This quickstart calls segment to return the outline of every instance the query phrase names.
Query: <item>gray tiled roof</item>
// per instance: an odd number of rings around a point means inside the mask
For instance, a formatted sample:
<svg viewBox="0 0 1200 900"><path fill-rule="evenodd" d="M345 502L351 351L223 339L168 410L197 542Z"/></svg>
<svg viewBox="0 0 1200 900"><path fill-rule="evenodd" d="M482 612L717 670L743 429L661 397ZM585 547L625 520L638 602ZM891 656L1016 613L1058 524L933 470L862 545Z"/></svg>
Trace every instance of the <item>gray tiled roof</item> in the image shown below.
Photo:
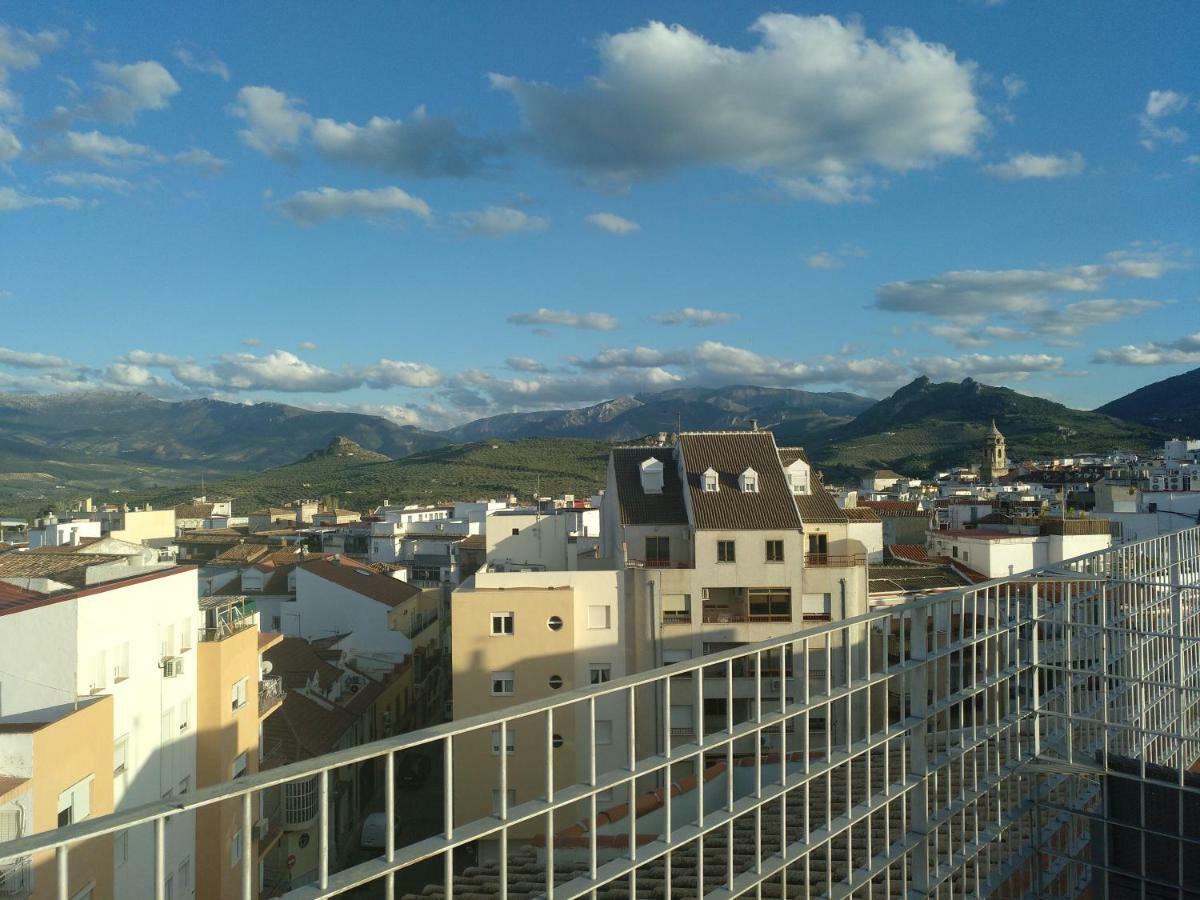
<svg viewBox="0 0 1200 900"><path fill-rule="evenodd" d="M660 524L688 524L681 486L671 448L659 447L623 447L612 449L612 456L621 522L625 525ZM655 458L663 463L664 485L662 494L647 494L642 490L640 466L648 458Z"/></svg>
<svg viewBox="0 0 1200 900"><path fill-rule="evenodd" d="M767 530L800 529L802 525L771 431L753 432L709 432L680 434L679 441L696 528L722 530ZM742 492L737 479L748 468L753 469L758 477L758 491ZM720 490L713 492L703 491L703 475L710 467L718 473Z"/></svg>

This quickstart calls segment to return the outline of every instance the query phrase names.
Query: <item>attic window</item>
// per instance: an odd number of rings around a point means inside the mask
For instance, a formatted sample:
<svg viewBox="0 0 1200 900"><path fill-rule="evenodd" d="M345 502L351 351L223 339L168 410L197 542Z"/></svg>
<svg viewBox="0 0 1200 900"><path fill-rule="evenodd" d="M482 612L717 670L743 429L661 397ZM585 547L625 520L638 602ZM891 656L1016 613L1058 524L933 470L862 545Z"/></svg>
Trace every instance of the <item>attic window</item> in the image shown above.
<svg viewBox="0 0 1200 900"><path fill-rule="evenodd" d="M645 494L662 494L664 481L663 474L663 462L653 457L649 457L640 464L640 477L643 490Z"/></svg>
<svg viewBox="0 0 1200 900"><path fill-rule="evenodd" d="M758 492L758 481L757 474L752 468L747 468L739 477L739 485L742 492L750 493L754 493Z"/></svg>
<svg viewBox="0 0 1200 900"><path fill-rule="evenodd" d="M717 472L713 469L709 467L702 475L703 492L719 492L719 477Z"/></svg>

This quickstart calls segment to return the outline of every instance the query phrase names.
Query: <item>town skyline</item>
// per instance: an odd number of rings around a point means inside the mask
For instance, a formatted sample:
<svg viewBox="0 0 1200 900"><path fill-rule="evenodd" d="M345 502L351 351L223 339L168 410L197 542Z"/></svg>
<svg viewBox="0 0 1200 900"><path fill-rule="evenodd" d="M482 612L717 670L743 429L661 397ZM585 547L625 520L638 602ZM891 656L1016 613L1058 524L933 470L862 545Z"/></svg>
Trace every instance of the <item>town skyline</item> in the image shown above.
<svg viewBox="0 0 1200 900"><path fill-rule="evenodd" d="M1193 196L1200 171L1194 60L1200 35L1183 20L1070 3L1046 10L965 1L947 6L863 4L854 8L654 5L579 11L537 7L536 25L500 9L463 14L365 5L353 18L313 5L289 19L279 9L183 11L148 22L141 4L115 4L93 18L42 2L7 11L0 25L0 318L0 391L139 390L171 400L202 396L368 412L433 429L504 411L581 406L622 395L696 385L750 384L884 396L918 376L999 384L1087 409L1200 364Z"/></svg>

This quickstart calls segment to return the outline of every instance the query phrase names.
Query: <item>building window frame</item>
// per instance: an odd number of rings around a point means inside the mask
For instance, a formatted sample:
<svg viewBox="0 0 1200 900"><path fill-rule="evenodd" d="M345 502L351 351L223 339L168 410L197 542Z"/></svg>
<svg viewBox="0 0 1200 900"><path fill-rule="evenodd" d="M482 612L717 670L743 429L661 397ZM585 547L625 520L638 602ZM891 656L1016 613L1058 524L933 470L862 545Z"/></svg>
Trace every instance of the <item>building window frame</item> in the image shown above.
<svg viewBox="0 0 1200 900"><path fill-rule="evenodd" d="M515 633L515 611L493 611L490 615L490 634L493 636L513 636Z"/></svg>
<svg viewBox="0 0 1200 900"><path fill-rule="evenodd" d="M493 671L490 676L490 693L494 696L512 696L515 692L515 673L512 671Z"/></svg>
<svg viewBox="0 0 1200 900"><path fill-rule="evenodd" d="M717 563L736 563L736 542L731 539L723 539L717 541Z"/></svg>
<svg viewBox="0 0 1200 900"><path fill-rule="evenodd" d="M598 663L589 663L589 685L599 685L611 681L612 677L612 664L604 662Z"/></svg>
<svg viewBox="0 0 1200 900"><path fill-rule="evenodd" d="M784 545L784 541L780 539L769 539L765 541L765 556L766 562L773 563L781 563L785 561Z"/></svg>

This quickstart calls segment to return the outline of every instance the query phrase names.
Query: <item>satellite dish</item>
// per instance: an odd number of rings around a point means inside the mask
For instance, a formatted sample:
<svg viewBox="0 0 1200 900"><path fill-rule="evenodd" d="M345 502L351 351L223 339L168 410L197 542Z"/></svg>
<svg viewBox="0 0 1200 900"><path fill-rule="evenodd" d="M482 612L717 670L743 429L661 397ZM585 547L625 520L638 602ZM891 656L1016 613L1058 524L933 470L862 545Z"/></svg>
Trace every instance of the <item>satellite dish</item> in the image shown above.
<svg viewBox="0 0 1200 900"><path fill-rule="evenodd" d="M268 660L264 660L261 664L260 671L263 676L269 675L273 670L273 666L272 662Z"/></svg>

